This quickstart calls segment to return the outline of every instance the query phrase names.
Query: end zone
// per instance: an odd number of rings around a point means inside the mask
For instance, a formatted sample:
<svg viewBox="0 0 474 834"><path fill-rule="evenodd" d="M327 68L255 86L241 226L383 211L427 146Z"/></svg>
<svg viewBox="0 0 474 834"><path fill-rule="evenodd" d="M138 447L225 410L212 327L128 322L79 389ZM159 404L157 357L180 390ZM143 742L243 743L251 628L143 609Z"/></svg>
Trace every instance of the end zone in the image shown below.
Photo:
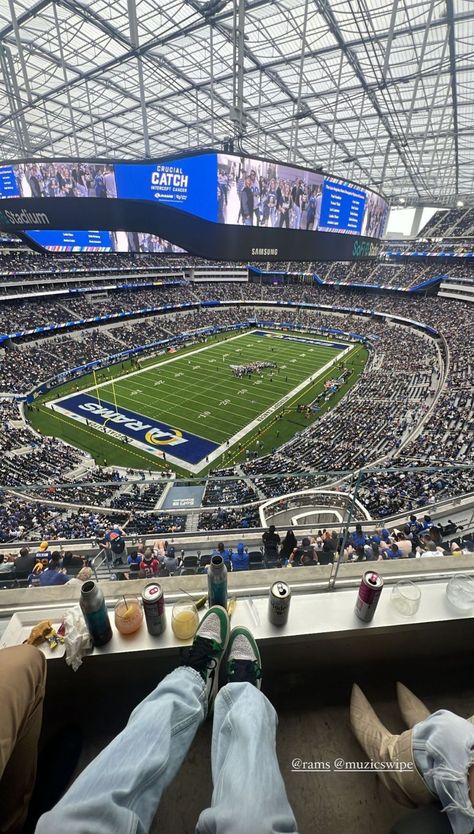
<svg viewBox="0 0 474 834"><path fill-rule="evenodd" d="M152 455L192 471L194 467L218 448L217 443L190 433L173 428L166 424L151 418L146 418L142 415L122 407L116 408L108 403L102 402L91 393L77 393L46 404L53 412L58 412L73 419L142 450Z"/></svg>

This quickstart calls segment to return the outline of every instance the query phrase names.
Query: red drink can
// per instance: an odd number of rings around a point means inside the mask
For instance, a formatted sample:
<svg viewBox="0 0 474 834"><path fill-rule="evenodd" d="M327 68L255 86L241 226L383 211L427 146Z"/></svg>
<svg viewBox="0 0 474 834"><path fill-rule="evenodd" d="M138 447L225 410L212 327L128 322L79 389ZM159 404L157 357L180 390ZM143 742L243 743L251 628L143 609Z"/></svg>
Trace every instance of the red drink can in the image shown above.
<svg viewBox="0 0 474 834"><path fill-rule="evenodd" d="M373 571L368 571L364 573L359 589L355 608L355 612L359 619L365 622L370 622L374 615L383 587L383 579L379 574Z"/></svg>
<svg viewBox="0 0 474 834"><path fill-rule="evenodd" d="M166 623L165 616L165 605L163 592L161 586L155 582L147 584L144 588L142 594L142 600L146 623L148 631L151 635L158 636L165 630Z"/></svg>

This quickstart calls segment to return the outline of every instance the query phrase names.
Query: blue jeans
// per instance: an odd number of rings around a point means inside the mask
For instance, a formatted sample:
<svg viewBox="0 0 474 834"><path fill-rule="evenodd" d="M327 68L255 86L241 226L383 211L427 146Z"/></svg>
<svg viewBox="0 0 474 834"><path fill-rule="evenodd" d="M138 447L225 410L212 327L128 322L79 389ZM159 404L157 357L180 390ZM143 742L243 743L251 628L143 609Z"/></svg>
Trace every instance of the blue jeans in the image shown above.
<svg viewBox="0 0 474 834"><path fill-rule="evenodd" d="M147 834L164 791L178 772L200 724L206 716L207 705L204 693L204 683L199 673L189 667L180 667L165 678L148 697L135 708L126 727L79 776L57 805L39 820L35 834ZM253 685L244 682L228 684L220 690L215 701L212 743L212 773L214 786L211 807L201 813L196 828L197 834L284 834L298 831L287 797L276 755L275 743L277 720L276 712L265 696ZM183 789L183 803L187 799Z"/></svg>

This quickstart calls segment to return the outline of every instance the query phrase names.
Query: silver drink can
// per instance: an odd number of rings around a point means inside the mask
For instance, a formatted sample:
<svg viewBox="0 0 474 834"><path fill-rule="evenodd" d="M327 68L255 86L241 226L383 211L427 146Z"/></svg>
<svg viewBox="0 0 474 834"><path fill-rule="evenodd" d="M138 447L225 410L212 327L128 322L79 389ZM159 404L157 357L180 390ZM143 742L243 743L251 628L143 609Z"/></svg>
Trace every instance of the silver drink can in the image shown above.
<svg viewBox="0 0 474 834"><path fill-rule="evenodd" d="M278 626L285 625L288 620L291 598L291 589L284 581L278 581L272 584L269 594L269 619L272 624Z"/></svg>
<svg viewBox="0 0 474 834"><path fill-rule="evenodd" d="M157 582L147 583L142 592L142 600L146 623L148 631L151 635L158 636L165 630L166 623L165 616L165 607L163 591L160 585Z"/></svg>
<svg viewBox="0 0 474 834"><path fill-rule="evenodd" d="M365 622L370 622L374 615L383 587L383 579L379 574L373 571L366 571L363 576L359 589L355 609L356 614L359 619Z"/></svg>

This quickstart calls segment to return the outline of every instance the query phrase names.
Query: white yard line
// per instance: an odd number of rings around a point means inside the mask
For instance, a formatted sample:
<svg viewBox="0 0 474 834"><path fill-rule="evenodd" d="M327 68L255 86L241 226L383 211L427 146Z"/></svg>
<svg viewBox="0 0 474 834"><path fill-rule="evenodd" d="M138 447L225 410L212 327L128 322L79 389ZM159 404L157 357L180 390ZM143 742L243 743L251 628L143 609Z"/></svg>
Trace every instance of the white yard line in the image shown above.
<svg viewBox="0 0 474 834"><path fill-rule="evenodd" d="M219 343L215 342L185 354L179 352L171 358L140 369L136 371L125 373L124 375L102 382L84 389L76 393L88 393L109 385L113 382L115 384L124 379L128 379L136 375L145 373L158 367L167 365L172 363L192 356L215 347ZM244 337L249 335L248 330L246 332L222 341L227 343ZM71 396L71 393L54 401L54 403L58 403Z"/></svg>

